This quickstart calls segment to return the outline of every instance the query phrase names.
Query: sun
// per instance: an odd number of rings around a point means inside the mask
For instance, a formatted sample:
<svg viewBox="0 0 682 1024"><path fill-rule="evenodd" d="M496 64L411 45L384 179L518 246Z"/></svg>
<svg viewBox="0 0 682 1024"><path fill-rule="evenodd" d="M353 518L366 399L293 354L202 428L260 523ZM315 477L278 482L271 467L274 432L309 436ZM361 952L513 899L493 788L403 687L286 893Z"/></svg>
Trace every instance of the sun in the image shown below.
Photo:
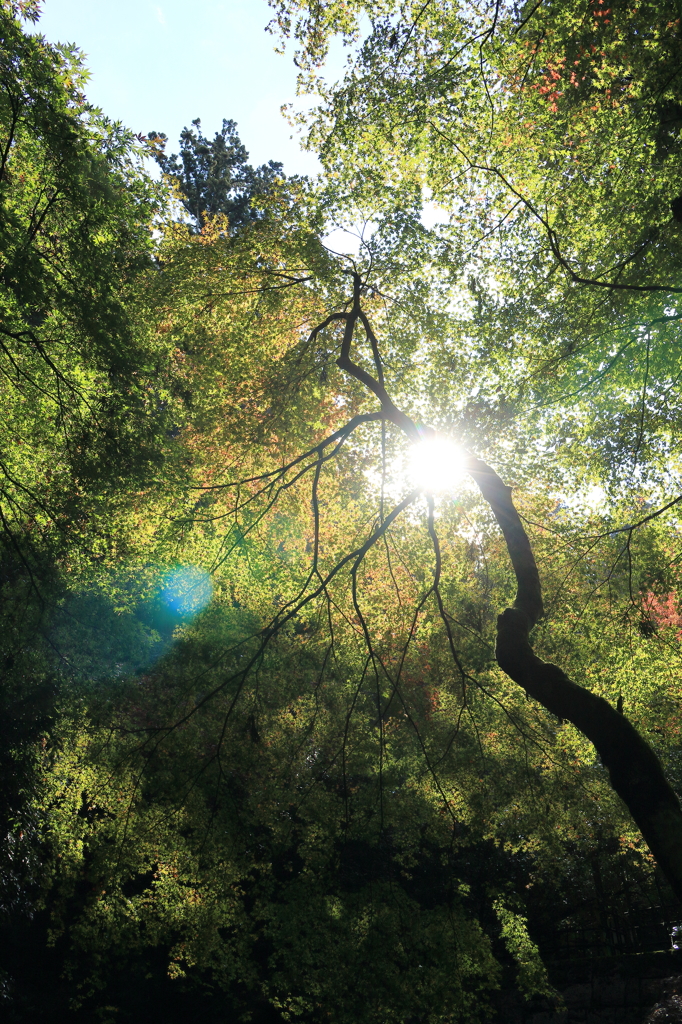
<svg viewBox="0 0 682 1024"><path fill-rule="evenodd" d="M454 442L448 438L437 435L414 444L409 452L408 475L413 486L431 494L439 494L452 492L460 488L465 472L465 452Z"/></svg>

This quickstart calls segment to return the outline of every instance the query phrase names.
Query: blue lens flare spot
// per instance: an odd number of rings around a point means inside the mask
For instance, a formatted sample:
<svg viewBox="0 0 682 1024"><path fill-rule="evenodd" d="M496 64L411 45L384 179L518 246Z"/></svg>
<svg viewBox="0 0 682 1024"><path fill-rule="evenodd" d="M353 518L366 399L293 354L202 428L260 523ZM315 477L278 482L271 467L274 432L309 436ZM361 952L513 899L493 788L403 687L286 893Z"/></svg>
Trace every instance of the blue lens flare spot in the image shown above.
<svg viewBox="0 0 682 1024"><path fill-rule="evenodd" d="M209 603L212 597L213 589L211 577L207 571L197 566L190 565L177 568L164 577L164 585L159 594L161 599L169 609L177 615L184 617L194 616L204 609Z"/></svg>

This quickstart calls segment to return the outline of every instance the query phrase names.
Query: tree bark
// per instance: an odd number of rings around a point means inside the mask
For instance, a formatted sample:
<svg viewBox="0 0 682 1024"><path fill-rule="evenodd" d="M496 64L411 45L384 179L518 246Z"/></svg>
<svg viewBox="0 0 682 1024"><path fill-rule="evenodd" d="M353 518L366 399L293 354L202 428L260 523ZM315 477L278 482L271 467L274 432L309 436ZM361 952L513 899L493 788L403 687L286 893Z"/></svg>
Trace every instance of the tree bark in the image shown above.
<svg viewBox="0 0 682 1024"><path fill-rule="evenodd" d="M624 802L677 897L682 901L682 811L678 797L666 779L660 761L652 749L625 716L603 699L573 682L559 667L541 660L532 651L528 634L543 613L539 573L528 537L512 500L512 491L489 466L472 456L469 460L468 469L491 508L503 534L516 576L517 592L513 608L508 608L498 617L496 659L502 670L551 713L570 722L592 742L603 764L608 770L612 786Z"/></svg>

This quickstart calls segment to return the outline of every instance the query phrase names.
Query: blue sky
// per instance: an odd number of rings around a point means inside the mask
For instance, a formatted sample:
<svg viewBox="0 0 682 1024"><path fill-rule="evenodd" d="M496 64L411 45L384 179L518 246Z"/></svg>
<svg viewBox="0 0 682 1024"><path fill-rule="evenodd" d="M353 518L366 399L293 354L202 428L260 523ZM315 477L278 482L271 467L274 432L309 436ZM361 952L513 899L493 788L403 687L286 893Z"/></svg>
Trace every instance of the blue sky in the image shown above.
<svg viewBox="0 0 682 1024"><path fill-rule="evenodd" d="M87 90L89 98L109 116L123 122L136 132L163 131L168 135L174 152L181 128L200 116L205 133L212 136L225 117L235 120L252 163L259 164L271 159L283 161L286 173L315 173L319 166L315 157L301 151L280 111L281 104L295 100L296 69L289 53L283 56L274 52L275 38L264 31L273 11L264 0L159 0L44 0L42 16L36 29L50 41L76 43L85 53L91 77Z"/></svg>

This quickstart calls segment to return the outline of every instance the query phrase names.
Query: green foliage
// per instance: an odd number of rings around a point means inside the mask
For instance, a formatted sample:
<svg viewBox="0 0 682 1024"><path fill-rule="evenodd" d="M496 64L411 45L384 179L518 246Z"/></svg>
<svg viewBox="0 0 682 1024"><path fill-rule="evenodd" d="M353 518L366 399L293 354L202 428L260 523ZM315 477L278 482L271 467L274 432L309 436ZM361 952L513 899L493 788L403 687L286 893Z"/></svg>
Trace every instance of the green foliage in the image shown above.
<svg viewBox="0 0 682 1024"><path fill-rule="evenodd" d="M119 488L148 477L160 465L163 430L163 375L168 353L139 329L128 298L134 278L152 262L151 222L164 206L163 190L140 174L130 135L87 104L80 90L85 77L77 52L48 46L41 37L25 35L15 21L2 14L1 170L0 369L3 390L2 465L3 519L6 542L17 548L29 522L34 535L81 534L85 545L90 523L98 518L97 501Z"/></svg>
<svg viewBox="0 0 682 1024"><path fill-rule="evenodd" d="M430 253L450 279L459 311L447 343L459 354L434 367L434 380L445 371L468 375L463 387L471 405L471 447L488 450L482 420L504 402L512 432L538 409L555 409L559 421L569 414L594 441L588 473L610 475L616 487L639 465L653 461L659 474L675 455L678 310L680 279L680 227L671 206L679 194L679 5L611 3L607 16L599 5L572 0L517 8L510 5L402 4L277 3L281 31L300 42L299 60L322 92L323 102L309 122L311 144L319 147L331 174L327 197L341 215L387 222L410 219L419 235L418 212L427 199L441 216ZM345 81L333 89L318 81L317 67L334 32L362 38ZM585 453L572 441L560 445L567 464L583 467ZM542 420L537 427L555 437L558 425Z"/></svg>

